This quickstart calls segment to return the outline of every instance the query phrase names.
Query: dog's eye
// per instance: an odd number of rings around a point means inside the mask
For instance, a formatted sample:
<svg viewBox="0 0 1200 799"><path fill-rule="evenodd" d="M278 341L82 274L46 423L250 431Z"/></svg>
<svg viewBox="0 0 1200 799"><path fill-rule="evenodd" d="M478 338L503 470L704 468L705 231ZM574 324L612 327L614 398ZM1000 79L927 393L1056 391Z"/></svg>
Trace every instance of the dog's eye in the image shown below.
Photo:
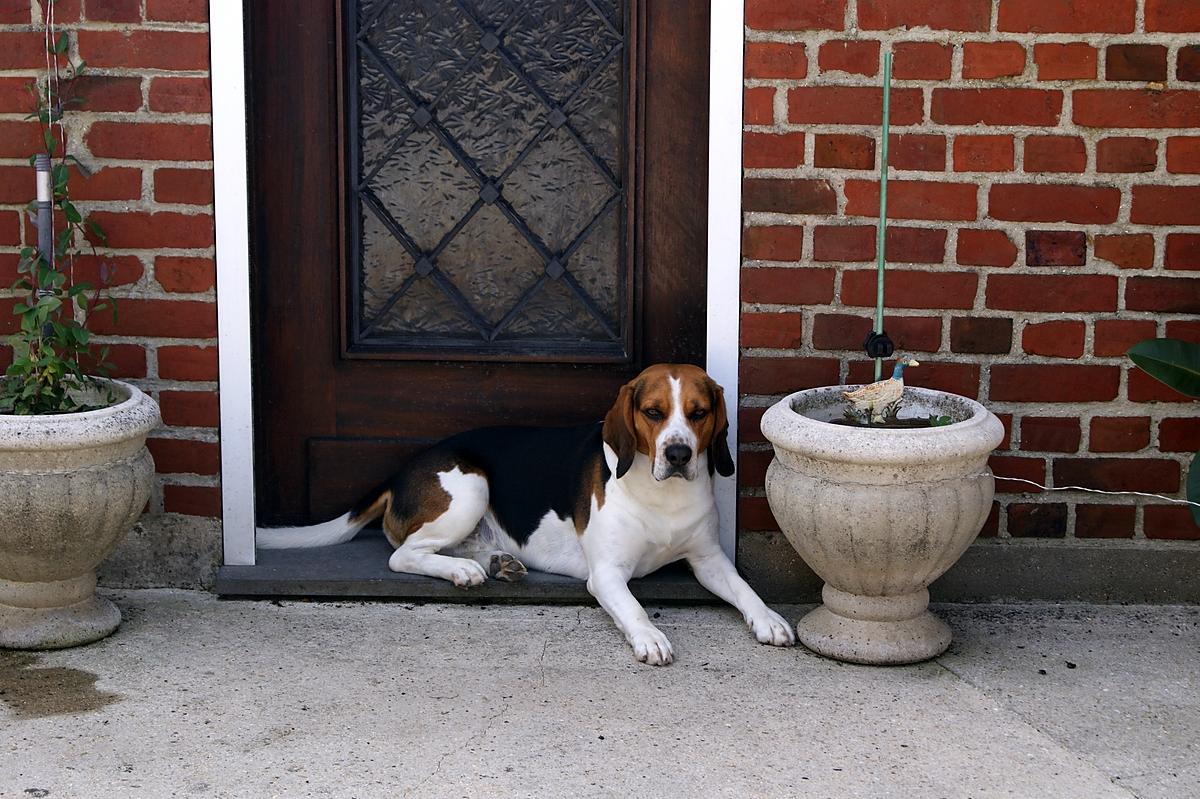
<svg viewBox="0 0 1200 799"><path fill-rule="evenodd" d="M699 421L703 419L708 415L708 411L705 409L698 409L690 413L688 418L693 421Z"/></svg>
<svg viewBox="0 0 1200 799"><path fill-rule="evenodd" d="M648 408L643 410L643 414L650 419L655 420L661 420L663 416L662 412L655 408Z"/></svg>

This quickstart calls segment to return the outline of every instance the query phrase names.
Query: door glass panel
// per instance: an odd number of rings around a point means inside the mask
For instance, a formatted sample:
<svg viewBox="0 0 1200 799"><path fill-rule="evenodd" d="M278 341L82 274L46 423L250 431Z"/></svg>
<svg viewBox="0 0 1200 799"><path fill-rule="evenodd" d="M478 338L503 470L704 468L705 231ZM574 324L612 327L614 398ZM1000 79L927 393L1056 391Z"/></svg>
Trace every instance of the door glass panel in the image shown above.
<svg viewBox="0 0 1200 799"><path fill-rule="evenodd" d="M347 4L347 64L349 188L348 351L387 357L582 360L623 360L628 356L631 282L626 246L625 108L627 67L623 4L609 0L359 0Z"/></svg>

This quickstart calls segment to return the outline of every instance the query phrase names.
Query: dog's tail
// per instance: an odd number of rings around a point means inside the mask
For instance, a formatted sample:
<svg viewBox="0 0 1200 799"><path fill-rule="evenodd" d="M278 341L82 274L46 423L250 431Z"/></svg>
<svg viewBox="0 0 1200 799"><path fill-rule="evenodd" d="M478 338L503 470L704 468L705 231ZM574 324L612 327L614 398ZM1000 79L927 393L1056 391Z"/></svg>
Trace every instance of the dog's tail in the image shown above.
<svg viewBox="0 0 1200 799"><path fill-rule="evenodd" d="M385 487L374 492L343 515L333 520L320 524L301 527L256 528L256 549L283 549L319 547L345 543L351 540L368 524L381 516L390 506L393 494L391 488Z"/></svg>

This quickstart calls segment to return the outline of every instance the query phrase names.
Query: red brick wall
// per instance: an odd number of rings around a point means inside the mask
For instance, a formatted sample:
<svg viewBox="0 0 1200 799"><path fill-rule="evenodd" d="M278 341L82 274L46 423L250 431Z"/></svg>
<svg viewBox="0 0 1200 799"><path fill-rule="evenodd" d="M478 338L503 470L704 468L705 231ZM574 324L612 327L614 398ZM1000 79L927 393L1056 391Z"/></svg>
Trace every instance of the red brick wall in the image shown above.
<svg viewBox="0 0 1200 799"><path fill-rule="evenodd" d="M760 487L770 454L757 429L762 409L790 390L868 378L870 366L860 351L873 306L882 51L894 51L891 225L888 238L887 328L900 347L923 361L905 379L981 399L1002 418L1011 433L992 463L995 473L1055 484L1180 495L1188 455L1200 442L1195 406L1132 368L1122 353L1138 339L1164 335L1200 341L1200 34L1200 3L1179 0L747 0L742 350L741 526L746 534L776 529ZM1183 508L1096 495L1031 493L1016 484L1000 483L997 507L985 536L1200 540L1200 533Z"/></svg>
<svg viewBox="0 0 1200 799"><path fill-rule="evenodd" d="M84 107L69 114L70 151L95 172L90 179L74 178L71 190L80 207L107 230L112 261L118 266L113 294L119 298L119 322L99 325L102 340L111 343L117 377L128 378L154 395L161 403L164 425L149 442L160 477L150 511L210 516L219 514L216 372L217 368L212 205L213 200L207 7L206 0L58 0L56 16L60 29L69 32L71 55L88 63ZM36 242L36 230L20 210L34 195L34 177L26 161L38 146L38 125L23 120L33 103L24 87L46 71L39 3L15 0L0 4L0 284L11 285L21 241ZM11 332L15 327L4 305L0 331Z"/></svg>

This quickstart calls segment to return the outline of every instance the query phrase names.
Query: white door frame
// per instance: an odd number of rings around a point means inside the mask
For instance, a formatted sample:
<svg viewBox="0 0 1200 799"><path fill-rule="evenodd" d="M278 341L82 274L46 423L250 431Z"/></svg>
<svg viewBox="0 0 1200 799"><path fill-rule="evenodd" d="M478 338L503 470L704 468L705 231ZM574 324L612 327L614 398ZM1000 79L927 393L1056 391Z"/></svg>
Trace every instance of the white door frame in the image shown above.
<svg viewBox="0 0 1200 799"><path fill-rule="evenodd" d="M255 523L253 411L252 397L249 228L244 4L239 0L210 3L210 30L218 320L222 513L225 565L253 565ZM741 162L744 24L742 1L720 0L711 3L707 308L707 370L724 388L729 404L730 441L737 442L740 238L741 234ZM717 499L721 517L721 545L728 554L735 555L736 480L718 480Z"/></svg>

